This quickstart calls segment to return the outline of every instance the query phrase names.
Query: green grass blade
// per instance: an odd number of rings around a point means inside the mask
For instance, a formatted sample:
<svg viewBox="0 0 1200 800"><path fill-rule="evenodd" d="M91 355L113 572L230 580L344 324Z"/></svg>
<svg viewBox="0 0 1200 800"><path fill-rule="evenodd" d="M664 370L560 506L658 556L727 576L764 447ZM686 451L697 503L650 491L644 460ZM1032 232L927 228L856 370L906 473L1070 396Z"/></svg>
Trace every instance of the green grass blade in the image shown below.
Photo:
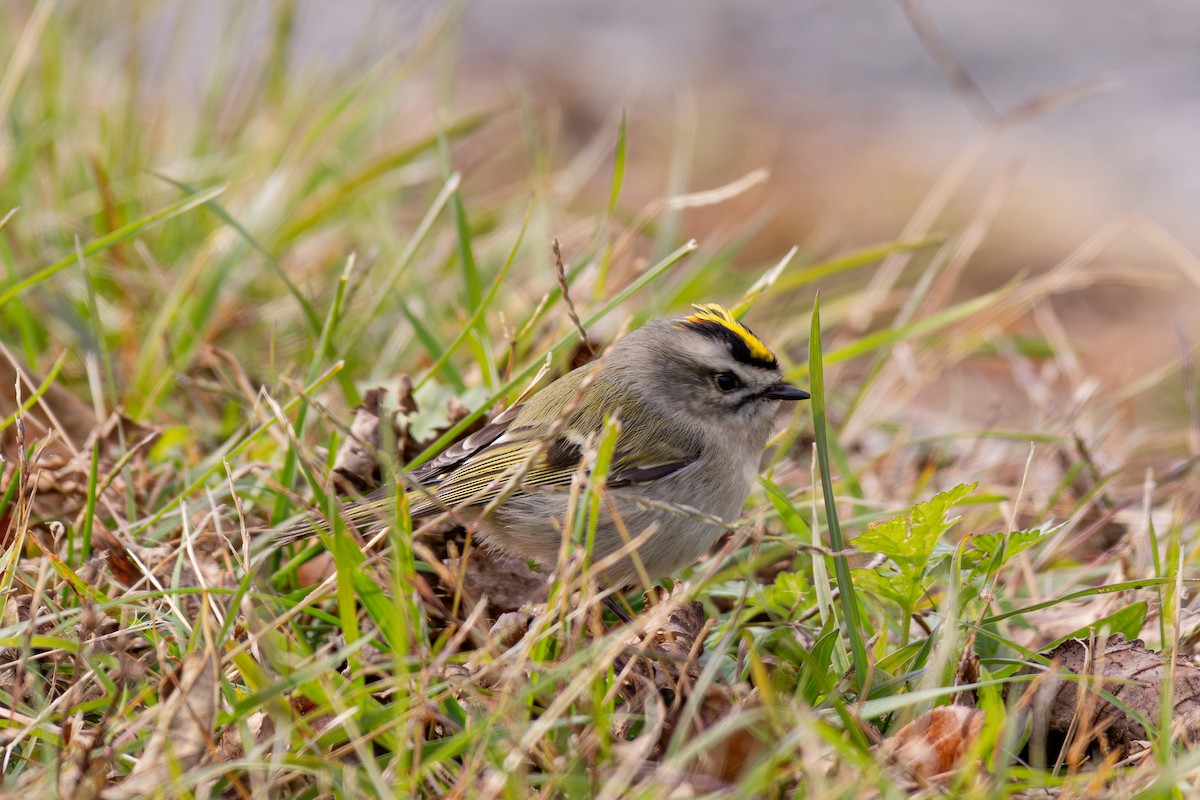
<svg viewBox="0 0 1200 800"><path fill-rule="evenodd" d="M333 335L342 317L343 303L350 277L354 269L356 260L352 255L347 261L340 278L317 344L314 351L314 356L308 372L307 383L315 382L330 349ZM290 488L295 477L297 456L295 448L289 448L280 475L280 482L283 487ZM277 497L271 520L273 525L278 526L286 516L289 500L282 492ZM309 406L307 403L300 406L294 426L296 437L302 437L305 426Z"/></svg>
<svg viewBox="0 0 1200 800"><path fill-rule="evenodd" d="M848 254L814 264L795 270L785 277L781 277L775 286L777 291L788 292L824 279L879 261L894 253L915 252L942 244L943 239L939 237L929 237L907 241L896 241L852 251Z"/></svg>
<svg viewBox="0 0 1200 800"><path fill-rule="evenodd" d="M810 336L809 385L818 463L821 478L831 549L838 553L844 552L845 544L838 518L831 471L825 400L818 294L814 301ZM858 601L851 578L849 562L845 555L834 555L833 560L836 579L842 603L846 628L845 633L850 644L855 670L855 680L860 694L866 685L869 666L859 615Z"/></svg>
<svg viewBox="0 0 1200 800"><path fill-rule="evenodd" d="M960 320L976 315L1008 293L1002 289L979 296L942 310L937 313L896 328L885 329L863 336L851 343L833 351L826 357L826 362L832 364L848 361L883 347L936 332Z"/></svg>
<svg viewBox="0 0 1200 800"><path fill-rule="evenodd" d="M459 173L454 173L445 183L408 240L400 256L385 274L379 282L372 303L360 314L356 313L361 319L361 324L346 336L347 348L353 349L365 333L373 320L378 319L382 308L397 281L410 267L438 217L458 188L462 178Z"/></svg>
<svg viewBox="0 0 1200 800"><path fill-rule="evenodd" d="M190 196L134 221L92 241L83 248L19 281L0 292L0 307L25 290L46 280L67 267L78 262L78 258L87 258L135 236L145 230L179 216L218 197L226 190L226 186L218 186Z"/></svg>
<svg viewBox="0 0 1200 800"><path fill-rule="evenodd" d="M210 211L234 230L255 250L263 256L294 299L303 314L311 332L317 335L321 328L321 323L312 305L290 278L283 269L278 259L267 250L244 226L225 210L222 204L215 201L211 201L205 204ZM186 192L193 193L197 191L192 185L151 170L146 170L152 175Z"/></svg>
<svg viewBox="0 0 1200 800"><path fill-rule="evenodd" d="M493 301L504 279L507 275L516 258L532 217L533 209L532 202L525 215L517 236L505 262L493 281L487 293L476 308L469 319L464 323L456 337L435 360L425 373L414 385L414 391L421 388L429 379L442 370L448 360L468 337L470 333L481 321L486 311ZM461 384L462 378L455 373Z"/></svg>

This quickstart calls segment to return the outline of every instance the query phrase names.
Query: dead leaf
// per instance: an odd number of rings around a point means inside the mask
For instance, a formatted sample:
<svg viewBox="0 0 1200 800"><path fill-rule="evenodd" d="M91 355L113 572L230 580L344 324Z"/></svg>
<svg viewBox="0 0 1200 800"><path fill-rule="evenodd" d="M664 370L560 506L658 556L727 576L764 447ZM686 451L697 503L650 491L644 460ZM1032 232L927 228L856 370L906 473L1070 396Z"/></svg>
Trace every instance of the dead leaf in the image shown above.
<svg viewBox="0 0 1200 800"><path fill-rule="evenodd" d="M932 709L906 725L879 745L878 751L885 758L889 759L917 778L928 781L938 781L940 776L949 776L978 738L985 716L982 710L959 705L951 705Z"/></svg>
<svg viewBox="0 0 1200 800"><path fill-rule="evenodd" d="M1045 654L1057 667L1024 691L1039 724L1054 732L1073 735L1070 747L1077 753L1094 741L1104 748L1124 748L1149 737L1144 727L1131 716L1101 696L1097 690L1102 690L1118 699L1124 707L1150 721L1160 719L1160 700L1168 671L1173 669L1172 737L1190 746L1200 740L1200 669L1186 659L1178 658L1173 665L1165 662L1161 654L1147 650L1141 640L1128 641L1119 633L1105 639L1071 639ZM1055 677L1060 672L1069 672L1086 679L1082 681Z"/></svg>
<svg viewBox="0 0 1200 800"><path fill-rule="evenodd" d="M355 408L355 416L350 426L349 435L339 449L333 469L335 475L341 484L340 488L350 493L364 494L378 487L380 483L379 451L383 440L381 433L383 422L381 415L386 409L383 401L387 398L389 389L375 386L364 393L362 404ZM453 397L448 401L446 411L447 425L433 430L427 438L414 439L407 420L419 409L413 394L413 382L409 375L401 375L397 382L395 413L390 414L391 439L394 443L397 463L407 463L422 453L439 437L469 414L469 409L460 401ZM461 433L465 436L485 425L482 419Z"/></svg>
<svg viewBox="0 0 1200 800"><path fill-rule="evenodd" d="M83 715L79 713L67 731L76 731L66 738L64 749L58 756L60 765L57 777L58 797L68 797L74 800L93 800L100 797L103 790L108 784L108 775L112 768L111 753L96 748L96 742L103 739L105 723L101 723L98 729L82 735L77 730L83 727ZM47 794L30 792L26 797L47 796Z"/></svg>
<svg viewBox="0 0 1200 800"><path fill-rule="evenodd" d="M334 473L346 484L345 488L362 495L380 484L379 464L377 455L381 440L379 415L381 402L386 390L377 387L369 390L364 394L362 404L355 408L355 416L350 426L349 434L338 450L333 469Z"/></svg>
<svg viewBox="0 0 1200 800"><path fill-rule="evenodd" d="M676 606L669 611L664 624L631 642L632 647L647 654L626 662L622 673L625 679L620 691L626 713L636 715L662 706L664 716L657 727L657 739L648 756L657 760L684 720L682 713L689 702L698 702L698 712L686 721L692 735L698 735L748 707L752 700L719 680L699 686L704 637L710 627L701 603L695 601L679 604L671 592L659 588L647 594L648 606L675 602ZM748 728L736 727L724 738L712 743L695 765L693 773L725 782L736 781L746 767L762 749L762 744ZM629 732L622 723L614 726L614 736L623 741ZM698 691L704 692L697 701L693 699Z"/></svg>
<svg viewBox="0 0 1200 800"><path fill-rule="evenodd" d="M271 717L261 710L251 714L243 720L241 724L231 725L222 733L219 746L222 760L227 762L243 758L250 749L271 739L274 734L275 728ZM249 747L243 737L243 728L250 738Z"/></svg>
<svg viewBox="0 0 1200 800"><path fill-rule="evenodd" d="M58 384L52 384L45 391L39 401L23 414L25 420L27 441L35 441L46 437L52 428L58 430L77 448L81 449L88 436L97 427L98 422L91 408ZM45 380L32 370L0 343L0 419L6 418L17 409L16 387L19 372L22 378L21 397L25 402ZM14 456L11 429L0 435L0 449L9 457Z"/></svg>
<svg viewBox="0 0 1200 800"><path fill-rule="evenodd" d="M506 650L514 646L525 635L534 616L534 606L531 604L516 610L503 613L496 620L489 630L489 640L496 642L501 649ZM541 612L545 613L544 604L541 608Z"/></svg>
<svg viewBox="0 0 1200 800"><path fill-rule="evenodd" d="M164 584L172 584L187 588L202 587L228 588L236 584L235 577L219 561L211 548L223 546L218 536L200 535L190 551L182 547L170 545L147 547L124 541L117 535L96 527L93 534L93 541L98 551L103 553L114 578L124 587L142 584L148 571ZM184 608L190 608L204 601L200 595L186 596L183 602ZM176 577L176 565L181 560Z"/></svg>
<svg viewBox="0 0 1200 800"><path fill-rule="evenodd" d="M116 412L103 421L98 420L91 407L57 384L51 384L30 408L22 412L25 445L35 444L29 468L33 483L32 511L35 516L50 519L68 519L78 516L86 504L93 446L97 449L99 478L106 484L100 488L113 500L113 508L125 508L126 476L140 475L146 453L158 436L157 430L137 423ZM44 379L31 370L0 343L0 420L10 415L18 408L17 380L21 381L19 396L23 404L41 385ZM16 425L0 431L0 452L10 461L0 478L0 490L15 478L16 452L18 448ZM136 478L131 485L136 498L144 496L144 488ZM119 464L125 467L120 474L113 474Z"/></svg>
<svg viewBox="0 0 1200 800"><path fill-rule="evenodd" d="M649 639L653 641L658 650L682 662L695 662L695 657L703 653L703 644L700 637L706 627L707 620L701 602L693 601L681 605L669 612L665 625L654 631ZM660 602L670 599L663 590L659 590ZM643 643L649 641L644 638Z"/></svg>

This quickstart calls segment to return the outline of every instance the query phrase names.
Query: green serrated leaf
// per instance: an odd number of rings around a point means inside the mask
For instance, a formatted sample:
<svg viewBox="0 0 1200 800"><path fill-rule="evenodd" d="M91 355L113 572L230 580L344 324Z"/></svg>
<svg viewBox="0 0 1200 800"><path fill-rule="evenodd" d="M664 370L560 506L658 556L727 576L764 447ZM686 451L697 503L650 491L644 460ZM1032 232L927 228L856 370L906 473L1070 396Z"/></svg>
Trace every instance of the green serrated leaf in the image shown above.
<svg viewBox="0 0 1200 800"><path fill-rule="evenodd" d="M813 595L813 588L803 575L797 572L783 572L777 576L772 584L766 587L763 593L763 600L769 609L781 614L790 613L814 600Z"/></svg>
<svg viewBox="0 0 1200 800"><path fill-rule="evenodd" d="M977 484L964 484L936 495L928 501L916 505L905 515L896 517L871 527L853 541L857 549L882 554L906 570L923 571L930 561L937 543L943 534L953 526L957 518L950 519L947 515L951 508L976 488Z"/></svg>
<svg viewBox="0 0 1200 800"><path fill-rule="evenodd" d="M971 546L986 556L990 556L994 554L1007 537L1007 555L1011 557L1037 544L1052 534L1054 530L1044 531L1040 528L1006 533L984 534L973 535L970 539Z"/></svg>
<svg viewBox="0 0 1200 800"><path fill-rule="evenodd" d="M919 575L911 572L892 572L884 574L875 569L863 568L853 571L855 584L863 590L907 608L912 602L919 586Z"/></svg>

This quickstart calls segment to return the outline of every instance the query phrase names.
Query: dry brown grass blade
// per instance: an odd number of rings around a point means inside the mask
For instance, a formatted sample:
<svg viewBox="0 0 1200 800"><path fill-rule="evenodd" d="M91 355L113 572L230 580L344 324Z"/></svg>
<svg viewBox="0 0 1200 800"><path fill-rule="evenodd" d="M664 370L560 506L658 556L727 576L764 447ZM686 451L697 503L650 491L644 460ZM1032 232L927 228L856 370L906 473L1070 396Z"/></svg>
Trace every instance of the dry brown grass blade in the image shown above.
<svg viewBox="0 0 1200 800"><path fill-rule="evenodd" d="M219 661L215 652L207 649L187 655L176 671L166 678L162 687L162 701L156 711L155 729L141 757L127 779L121 783L108 788L101 796L106 800L130 800L154 795L180 775L195 767L213 746L213 732L219 701Z"/></svg>
<svg viewBox="0 0 1200 800"><path fill-rule="evenodd" d="M918 0L900 0L900 4L919 38L964 104L984 126L995 126L1001 123L1002 117L987 98L960 60L956 57L940 34L924 7Z"/></svg>
<svg viewBox="0 0 1200 800"><path fill-rule="evenodd" d="M848 440L860 436L873 425L890 417L892 409L909 405L921 390L962 362L995 332L1008 330L1048 298L1097 285L1143 285L1149 277L1133 269L1105 269L1096 265L1097 258L1130 228L1128 219L1118 217L1091 236L1051 270L1010 285L988 306L956 326L954 335L924 342L921 349L906 360L892 360L877 378L870 394L864 399L853 417L844 424L842 436Z"/></svg>

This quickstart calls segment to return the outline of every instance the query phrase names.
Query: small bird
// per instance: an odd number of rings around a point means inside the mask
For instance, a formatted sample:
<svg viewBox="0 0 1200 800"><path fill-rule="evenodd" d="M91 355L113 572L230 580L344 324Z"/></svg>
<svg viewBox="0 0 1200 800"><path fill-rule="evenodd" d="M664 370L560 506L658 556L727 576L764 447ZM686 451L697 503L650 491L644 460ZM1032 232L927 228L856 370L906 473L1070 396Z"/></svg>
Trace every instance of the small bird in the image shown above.
<svg viewBox="0 0 1200 800"><path fill-rule="evenodd" d="M620 339L600 361L578 367L498 416L488 425L409 474L417 486L407 491L413 520L432 517L448 510L477 514L478 532L486 545L551 567L558 561L569 504L569 490L610 416L619 425L592 553L593 563L603 564L608 556L624 551L600 570L601 583L615 589L631 589L673 573L700 558L739 514L749 494L780 403L808 398L810 394L784 381L776 357L764 343L720 304L695 305L691 314L652 321ZM350 505L344 512L350 523L366 527L383 518L395 501L381 496ZM281 539L290 542L312 534L314 522L285 531Z"/></svg>

